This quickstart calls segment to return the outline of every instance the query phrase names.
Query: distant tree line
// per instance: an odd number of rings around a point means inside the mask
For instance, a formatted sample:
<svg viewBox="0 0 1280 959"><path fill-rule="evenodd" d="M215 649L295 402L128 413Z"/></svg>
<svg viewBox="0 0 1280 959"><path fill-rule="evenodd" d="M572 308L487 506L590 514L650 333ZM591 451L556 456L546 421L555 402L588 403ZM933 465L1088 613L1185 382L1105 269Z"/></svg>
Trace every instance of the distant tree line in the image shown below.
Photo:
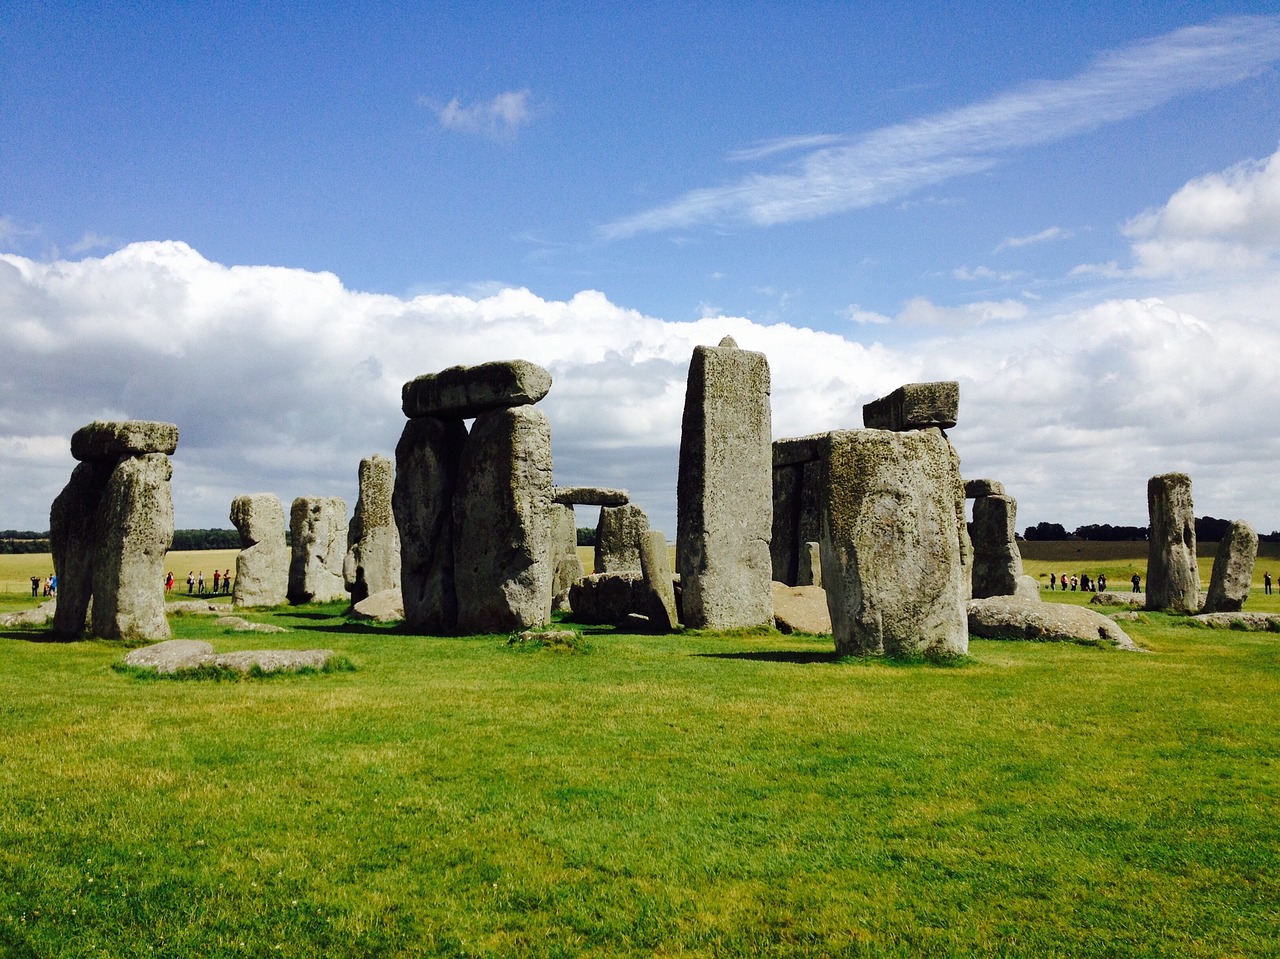
<svg viewBox="0 0 1280 959"><path fill-rule="evenodd" d="M1148 537L1148 526L1114 526L1110 524L1091 524L1082 526L1069 533L1061 524L1042 522L1025 529L1023 538L1028 541L1052 541L1075 540L1104 541L1145 541ZM1219 542L1227 532L1231 521L1212 517L1196 517L1194 521L1197 542ZM1261 542L1280 542L1280 531L1258 535Z"/></svg>
<svg viewBox="0 0 1280 959"><path fill-rule="evenodd" d="M596 541L596 529L593 527L576 527L577 546L594 546Z"/></svg>
<svg viewBox="0 0 1280 959"><path fill-rule="evenodd" d="M0 554L50 553L49 535L47 531L43 532L16 530L0 530Z"/></svg>
<svg viewBox="0 0 1280 959"><path fill-rule="evenodd" d="M239 533L233 529L181 529L175 531L171 549L181 551L224 549L238 549L240 545ZM48 531L41 532L25 530L0 530L0 554L37 553L47 553L51 551Z"/></svg>

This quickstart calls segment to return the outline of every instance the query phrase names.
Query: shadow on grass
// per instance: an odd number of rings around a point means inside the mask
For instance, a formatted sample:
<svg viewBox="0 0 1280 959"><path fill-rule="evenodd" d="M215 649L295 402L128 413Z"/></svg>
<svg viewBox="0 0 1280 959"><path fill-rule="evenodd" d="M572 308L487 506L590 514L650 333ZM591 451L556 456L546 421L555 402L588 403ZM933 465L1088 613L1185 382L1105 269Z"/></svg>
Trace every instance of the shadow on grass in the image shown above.
<svg viewBox="0 0 1280 959"><path fill-rule="evenodd" d="M696 653L692 655L702 658L707 658L800 664L835 663L845 658L833 651L799 651L786 650L778 651Z"/></svg>
<svg viewBox="0 0 1280 959"><path fill-rule="evenodd" d="M37 643L63 644L87 641L90 637L86 636L72 637L54 633L50 629L39 627L34 627L30 629L13 629L0 631L0 639L9 639Z"/></svg>

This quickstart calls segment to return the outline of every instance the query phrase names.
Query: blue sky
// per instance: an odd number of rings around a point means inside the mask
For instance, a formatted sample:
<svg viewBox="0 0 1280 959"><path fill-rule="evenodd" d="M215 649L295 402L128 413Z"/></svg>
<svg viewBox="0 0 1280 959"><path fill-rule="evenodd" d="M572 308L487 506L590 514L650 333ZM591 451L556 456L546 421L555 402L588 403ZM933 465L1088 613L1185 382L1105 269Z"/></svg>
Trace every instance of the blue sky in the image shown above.
<svg viewBox="0 0 1280 959"><path fill-rule="evenodd" d="M1280 18L1273 4L861 4L478 6L474 5L159 6L130 14L91 4L5 4L0 22L0 266L0 321L9 348L0 363L0 526L47 528L47 506L70 472L69 432L99 415L175 420L183 431L174 476L179 526L225 526L230 497L244 491L353 495L358 458L395 447L399 382L451 364L523 355L549 366L558 381L549 400L559 481L624 485L673 534L675 451L688 350L731 331L742 346L765 351L774 369L775 436L860 424L860 405L908 380L960 379L962 419L953 436L967 475L995 475L1020 499L1020 523L1145 522L1145 477L1183 468L1197 481L1197 511L1280 529L1280 507L1272 506L1269 350L1280 345L1275 304L1280 214L1271 159L1280 144Z"/></svg>

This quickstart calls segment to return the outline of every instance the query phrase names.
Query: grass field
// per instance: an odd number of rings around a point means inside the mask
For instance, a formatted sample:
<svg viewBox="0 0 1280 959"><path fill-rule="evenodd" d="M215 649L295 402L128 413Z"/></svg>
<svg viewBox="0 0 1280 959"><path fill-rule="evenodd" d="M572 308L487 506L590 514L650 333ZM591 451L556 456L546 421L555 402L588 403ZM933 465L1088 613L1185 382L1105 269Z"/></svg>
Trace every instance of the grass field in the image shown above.
<svg viewBox="0 0 1280 959"><path fill-rule="evenodd" d="M969 662L953 667L835 660L829 638L701 634L646 638L592 630L579 653L513 649L499 636L433 639L345 621L337 604L254 614L295 630L272 638L229 633L205 618L173 617L177 636L209 639L219 651L270 645L335 648L357 666L356 672L241 681L144 681L112 670L125 649L110 642L50 643L39 630L0 633L0 956L918 956L922 955L1275 956L1280 873L1280 644L1274 635L1190 628L1157 613L1123 625L1151 654L1052 644L972 642Z"/></svg>

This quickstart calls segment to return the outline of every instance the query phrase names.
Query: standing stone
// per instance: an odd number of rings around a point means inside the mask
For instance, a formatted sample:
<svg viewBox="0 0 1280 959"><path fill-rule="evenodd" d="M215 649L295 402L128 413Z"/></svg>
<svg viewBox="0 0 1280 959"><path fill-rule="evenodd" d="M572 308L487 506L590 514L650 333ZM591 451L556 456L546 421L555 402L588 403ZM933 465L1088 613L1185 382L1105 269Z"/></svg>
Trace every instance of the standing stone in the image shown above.
<svg viewBox="0 0 1280 959"><path fill-rule="evenodd" d="M972 535L973 562L972 571L972 598L1013 595L1017 592L1018 580L1024 571L1016 538L1016 501L1011 497L1003 495L985 495L974 499Z"/></svg>
<svg viewBox="0 0 1280 959"><path fill-rule="evenodd" d="M605 506L600 509L594 552L594 573L641 572L640 552L642 539L649 533L648 517L639 506L629 503L621 506Z"/></svg>
<svg viewBox="0 0 1280 959"><path fill-rule="evenodd" d="M53 632L68 638L81 636L85 630L93 589L93 572L99 536L99 508L116 463L112 462L82 462L76 466L67 485L53 502L50 517L50 540L54 570L58 578L58 595L52 624Z"/></svg>
<svg viewBox="0 0 1280 959"><path fill-rule="evenodd" d="M677 567L682 579L683 613L688 626L725 630L773 623L770 541L772 522L772 478L770 373L764 354L739 349L731 337L725 337L717 347L697 346L691 359L684 407L677 487Z"/></svg>
<svg viewBox="0 0 1280 959"><path fill-rule="evenodd" d="M454 559L453 502L467 430L462 421L422 417L408 420L397 446L393 509L401 544L401 583L406 627L430 633L453 632L457 625L457 600Z"/></svg>
<svg viewBox="0 0 1280 959"><path fill-rule="evenodd" d="M239 532L241 545L237 558L232 600L234 606L243 607L283 605L287 599L290 564L290 549L286 541L284 511L280 499L272 493L244 494L233 499L229 519Z"/></svg>
<svg viewBox="0 0 1280 959"><path fill-rule="evenodd" d="M359 494L354 514L348 528L347 549L343 565L344 584L351 597L353 605L373 594L400 587L401 573L400 540L393 513L394 465L390 459L376 455L361 461L358 472Z"/></svg>
<svg viewBox="0 0 1280 959"><path fill-rule="evenodd" d="M811 586L818 587L822 586L820 542L805 542L800 551L800 560L796 586Z"/></svg>
<svg viewBox="0 0 1280 959"><path fill-rule="evenodd" d="M292 504L290 518L292 557L289 574L288 601L293 604L327 602L345 597L346 593L342 570L345 553L347 526L346 503L341 497L297 497Z"/></svg>
<svg viewBox="0 0 1280 959"><path fill-rule="evenodd" d="M1219 544L1212 569L1210 584L1203 611L1207 613L1240 611L1248 597L1258 549L1258 535L1251 525L1239 520L1232 522Z"/></svg>
<svg viewBox="0 0 1280 959"><path fill-rule="evenodd" d="M1150 522L1147 579L1146 608L1150 610L1166 609L1188 614L1199 612L1199 576L1197 563L1191 479L1187 474L1174 472L1155 476L1148 481L1148 502Z"/></svg>
<svg viewBox="0 0 1280 959"><path fill-rule="evenodd" d="M957 515L956 503L963 505L963 486L954 449L938 429L897 433L879 430L836 431L828 435L826 461L827 486L823 506L822 572L837 654L883 654L895 657L959 655L968 652L965 569L962 552L963 513Z"/></svg>
<svg viewBox="0 0 1280 959"><path fill-rule="evenodd" d="M552 467L550 428L545 414L530 405L491 411L478 416L463 448L453 505L455 574L458 601L457 626L464 633L500 632L543 625L550 621L552 574L550 559Z"/></svg>
<svg viewBox="0 0 1280 959"><path fill-rule="evenodd" d="M568 594L571 586L586 575L577 547L577 534L574 507L558 502L553 502L551 508L551 563L553 571L552 598L553 609L567 609L569 605Z"/></svg>
<svg viewBox="0 0 1280 959"><path fill-rule="evenodd" d="M174 536L174 518L170 482L173 468L166 453L150 453L123 458L113 471L100 504L100 535L94 555L92 625L93 634L102 638L165 640L171 635L165 614L164 561Z"/></svg>
<svg viewBox="0 0 1280 959"><path fill-rule="evenodd" d="M819 435L777 440L772 445L773 471L772 481L773 511L770 548L773 580L789 585L800 585L800 568L806 543L817 541L820 535L821 521L819 505L823 483L820 451L823 440Z"/></svg>
<svg viewBox="0 0 1280 959"><path fill-rule="evenodd" d="M640 540L640 556L642 573L651 598L648 608L643 611L655 631L669 632L678 628L679 622L676 607L673 578L666 538L662 531L647 530Z"/></svg>

